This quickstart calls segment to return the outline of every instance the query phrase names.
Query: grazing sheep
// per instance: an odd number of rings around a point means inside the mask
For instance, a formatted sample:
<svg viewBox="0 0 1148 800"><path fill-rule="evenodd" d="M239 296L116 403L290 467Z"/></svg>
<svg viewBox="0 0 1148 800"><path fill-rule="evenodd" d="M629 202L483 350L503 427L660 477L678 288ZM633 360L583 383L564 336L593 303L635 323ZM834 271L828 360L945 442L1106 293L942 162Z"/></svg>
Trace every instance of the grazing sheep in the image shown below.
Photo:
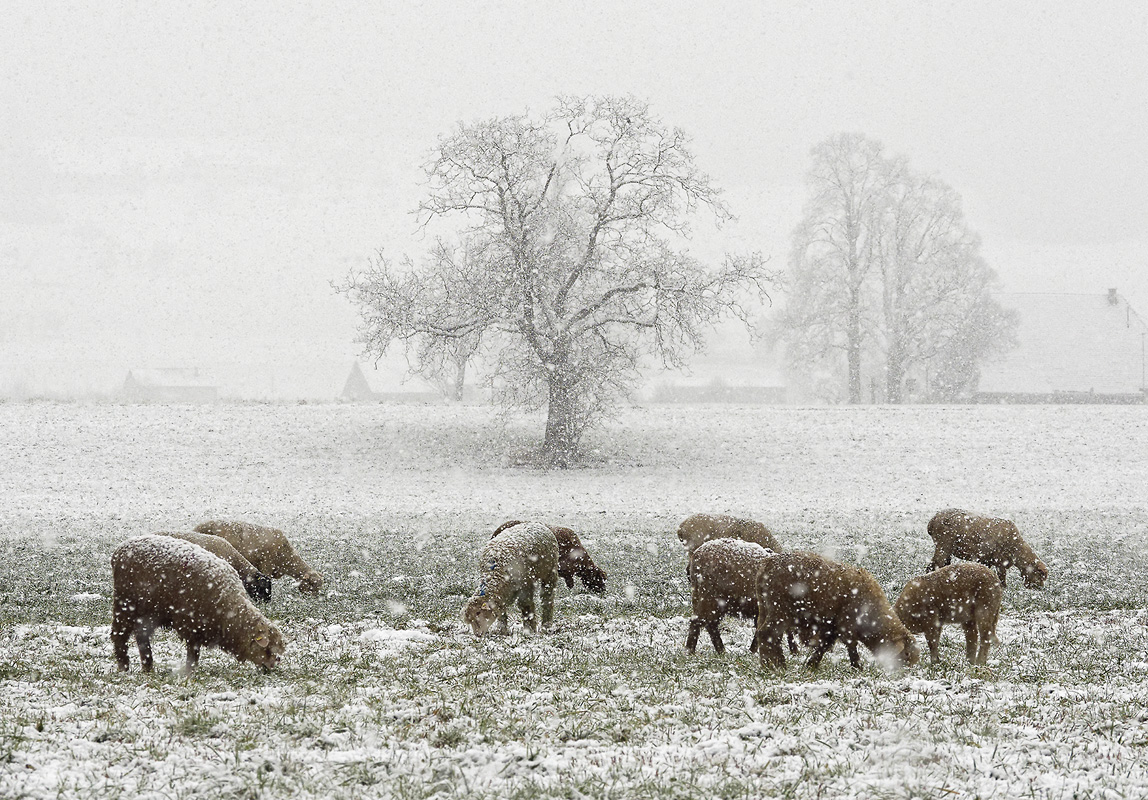
<svg viewBox="0 0 1148 800"><path fill-rule="evenodd" d="M725 649L719 630L719 624L726 613L754 619L755 631L749 650L754 653L758 645L756 622L758 614L757 593L757 580L766 560L776 554L758 544L732 538L721 538L702 543L693 553L690 580L694 617L690 622L686 645L687 652L694 653L701 629L705 626L717 654L723 654ZM797 651L791 636L790 643L792 651Z"/></svg>
<svg viewBox="0 0 1148 800"><path fill-rule="evenodd" d="M737 518L725 515L695 514L684 520L678 527L678 537L687 549L687 576L689 576L693 553L700 546L707 541L722 538L733 538L755 543L775 553L781 553L782 549L770 531L762 524L753 520Z"/></svg>
<svg viewBox="0 0 1148 800"><path fill-rule="evenodd" d="M544 524L527 522L507 528L487 544L480 562L481 575L478 589L464 609L463 618L477 635L483 635L496 619L500 620L500 632L508 632L507 608L515 601L523 616L524 626L533 631L537 629L534 598L535 582L540 583L541 623L544 628L552 619L554 594L558 579L558 545L554 532Z"/></svg>
<svg viewBox="0 0 1148 800"><path fill-rule="evenodd" d="M249 596L256 602L270 600L272 587L271 578L259 571L225 539L215 535L191 532L158 532L158 535L173 537L194 543L225 560L235 569Z"/></svg>
<svg viewBox="0 0 1148 800"><path fill-rule="evenodd" d="M229 542L260 571L273 578L288 576L299 580L298 588L302 593L317 594L323 586L323 576L315 571L297 554L284 533L280 530L239 521L209 521L196 526L196 532L219 536Z"/></svg>
<svg viewBox="0 0 1148 800"><path fill-rule="evenodd" d="M111 559L113 575L113 613L111 636L116 661L121 671L129 670L128 641L135 634L143 671L150 672L153 666L150 638L155 628L170 627L186 642L186 670L196 668L201 646L219 647L238 658L268 669L276 666L286 646L281 632L250 603L234 569L225 561L196 544L167 536L148 534L130 539L116 548Z"/></svg>
<svg viewBox="0 0 1148 800"><path fill-rule="evenodd" d="M939 661L939 644L943 624L961 624L965 632L967 658L971 664L985 664L990 646L997 639L995 634L1003 593L1002 587L993 571L981 564L963 563L944 567L908 582L892 608L910 633L924 633L934 665Z"/></svg>
<svg viewBox="0 0 1148 800"><path fill-rule="evenodd" d="M782 634L796 627L803 641L814 643L814 650L807 663L810 668L817 668L822 658L840 638L846 645L853 668L861 667L856 644L864 644L880 661L891 661L900 666L916 664L919 655L914 637L895 615L884 592L871 574L862 569L830 560L811 552L780 553L766 561L757 582L759 655L763 666L783 667L785 662L781 646Z"/></svg>
<svg viewBox="0 0 1148 800"><path fill-rule="evenodd" d="M1027 588L1043 588L1048 576L1048 568L1021 537L1015 524L1010 520L980 516L957 509L947 509L937 513L929 522L927 530L935 545L935 553L926 573L951 563L952 556L981 563L996 570L1002 587L1006 582L1006 571L1014 565L1021 573Z"/></svg>
<svg viewBox="0 0 1148 800"><path fill-rule="evenodd" d="M575 577L580 578L587 590L600 595L605 593L605 585L607 574L594 563L585 549L576 533L571 528L549 525L555 535L559 550L558 571L559 577L564 580L568 588L573 588ZM507 529L522 522L513 520L505 522L494 531L492 539Z"/></svg>

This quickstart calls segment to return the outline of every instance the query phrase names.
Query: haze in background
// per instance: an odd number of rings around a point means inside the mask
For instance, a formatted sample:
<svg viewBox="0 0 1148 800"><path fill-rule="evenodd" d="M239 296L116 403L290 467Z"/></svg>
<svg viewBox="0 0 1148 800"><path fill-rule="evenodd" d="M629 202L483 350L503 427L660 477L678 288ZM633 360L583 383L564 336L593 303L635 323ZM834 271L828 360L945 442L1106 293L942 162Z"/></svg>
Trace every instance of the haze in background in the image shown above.
<svg viewBox="0 0 1148 800"><path fill-rule="evenodd" d="M133 368L179 366L214 372L238 396L333 398L357 355L355 311L329 286L381 248L391 257L419 256L430 244L411 213L422 196L420 164L456 122L545 108L556 94L636 94L667 122L689 132L700 164L714 176L739 220L717 232L701 226L696 251L762 250L782 269L805 196L803 181L812 146L839 131L861 131L955 187L1005 290L1101 293L1114 286L1148 315L1148 156L1148 8L1139 3L923 3L745 4L662 3L634 10L606 2L348 3L34 3L17 0L0 29L0 394L108 394ZM741 337L719 338L705 365L741 363L737 374L768 373L768 366ZM378 390L401 390L399 368L390 362L366 373Z"/></svg>

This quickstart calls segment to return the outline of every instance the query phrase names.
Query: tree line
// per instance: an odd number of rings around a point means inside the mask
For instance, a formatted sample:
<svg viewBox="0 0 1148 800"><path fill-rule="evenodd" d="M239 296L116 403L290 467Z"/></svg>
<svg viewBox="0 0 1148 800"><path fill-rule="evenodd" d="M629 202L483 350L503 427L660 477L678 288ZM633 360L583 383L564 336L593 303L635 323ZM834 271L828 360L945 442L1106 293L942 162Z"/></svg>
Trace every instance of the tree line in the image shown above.
<svg viewBox="0 0 1148 800"><path fill-rule="evenodd" d="M584 433L618 408L638 383L644 363L680 366L704 346L705 333L730 316L752 329L770 290L783 289L788 301L771 328L794 372L812 383L840 374L849 402L860 402L863 372L878 354L883 358L886 400L899 403L912 370L930 364L937 391L955 396L975 378L977 360L1008 341L1011 318L987 296L994 276L978 255L978 239L965 227L956 193L936 179L915 175L904 160L884 158L879 144L858 136L837 136L814 149L809 202L796 233L787 276L771 271L760 252L727 254L719 263L706 263L689 253L692 224L703 214L719 225L732 217L711 177L699 169L685 133L655 117L647 104L633 97L562 97L547 111L462 124L441 139L425 166L428 191L418 211L422 224L446 227L420 259L378 256L336 288L360 308L359 341L368 355L380 358L395 342L405 346L412 370L461 394L469 365L481 364L485 378L505 408L547 410L540 462L558 468L576 463Z"/></svg>

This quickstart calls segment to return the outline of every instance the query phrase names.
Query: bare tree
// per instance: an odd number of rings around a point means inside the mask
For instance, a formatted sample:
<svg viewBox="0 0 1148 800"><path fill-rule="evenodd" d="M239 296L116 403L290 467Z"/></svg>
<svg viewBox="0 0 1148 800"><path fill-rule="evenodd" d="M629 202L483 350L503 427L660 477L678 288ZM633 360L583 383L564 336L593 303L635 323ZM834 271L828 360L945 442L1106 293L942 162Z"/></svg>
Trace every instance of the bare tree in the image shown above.
<svg viewBox="0 0 1148 800"><path fill-rule="evenodd" d="M903 158L885 158L880 144L856 135L840 135L815 148L810 183L813 194L802 223L794 235L794 255L791 261L791 294L780 324L791 365L801 367L825 362L834 347L846 351L848 402L861 402L862 358L883 361L885 399L896 404L904 401L908 373L916 367L938 369L941 360L950 359L947 374L956 379L951 367L956 353L971 364L1008 340L1008 317L988 313L994 304L988 293L996 277L979 255L979 238L966 227L958 194L943 182L914 173ZM976 336L967 328L970 318L995 323Z"/></svg>
<svg viewBox="0 0 1148 800"><path fill-rule="evenodd" d="M710 178L697 168L682 130L666 127L636 98L562 98L544 116L521 115L462 125L442 140L426 168L430 191L420 210L424 221L457 220L461 225L456 244L440 239L420 268L407 259L400 270L380 255L364 273L351 275L341 288L360 306L363 320L359 339L370 353L381 355L394 340L406 341L419 371L438 363L459 338L477 342L475 349L498 377L505 403L548 409L543 454L549 465L569 466L586 429L619 404L635 384L642 359L648 355L675 366L701 344L704 329L725 314L750 319L740 300L752 289L761 295L771 279L759 255L727 256L721 268L707 268L684 250L693 214L707 208L719 223L730 216Z"/></svg>
<svg viewBox="0 0 1148 800"><path fill-rule="evenodd" d="M845 352L848 403L861 403L862 388L861 363L866 339L873 331L866 329L872 302L868 278L877 261L876 235L891 176L891 164L883 157L881 144L858 134L840 134L818 145L813 151L813 164L806 178L811 194L803 219L795 233L790 263L790 298L783 320L790 359L805 364L831 357L834 350Z"/></svg>

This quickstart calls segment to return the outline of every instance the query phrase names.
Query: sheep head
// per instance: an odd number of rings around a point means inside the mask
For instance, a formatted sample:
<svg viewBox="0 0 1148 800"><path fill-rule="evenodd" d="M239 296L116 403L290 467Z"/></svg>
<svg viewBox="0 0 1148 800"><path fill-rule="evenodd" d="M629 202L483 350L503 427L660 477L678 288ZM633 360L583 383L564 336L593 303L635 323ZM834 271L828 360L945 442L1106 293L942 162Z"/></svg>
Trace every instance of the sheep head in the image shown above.
<svg viewBox="0 0 1148 800"><path fill-rule="evenodd" d="M324 579L321 574L310 569L299 582L299 592L306 594L315 595L319 593L324 583Z"/></svg>
<svg viewBox="0 0 1148 800"><path fill-rule="evenodd" d="M482 595L471 598L464 610L463 617L465 622L470 625L473 633L480 636L486 633L500 615L500 611L491 601L488 596Z"/></svg>
<svg viewBox="0 0 1148 800"><path fill-rule="evenodd" d="M1026 587L1034 589L1042 589L1044 586L1049 574L1047 566L1038 559L1033 563L1026 566L1021 569Z"/></svg>
<svg viewBox="0 0 1148 800"><path fill-rule="evenodd" d="M252 633L248 646L246 658L264 669L271 669L277 666L284 651L286 643L282 634L276 626L269 624L262 624Z"/></svg>

